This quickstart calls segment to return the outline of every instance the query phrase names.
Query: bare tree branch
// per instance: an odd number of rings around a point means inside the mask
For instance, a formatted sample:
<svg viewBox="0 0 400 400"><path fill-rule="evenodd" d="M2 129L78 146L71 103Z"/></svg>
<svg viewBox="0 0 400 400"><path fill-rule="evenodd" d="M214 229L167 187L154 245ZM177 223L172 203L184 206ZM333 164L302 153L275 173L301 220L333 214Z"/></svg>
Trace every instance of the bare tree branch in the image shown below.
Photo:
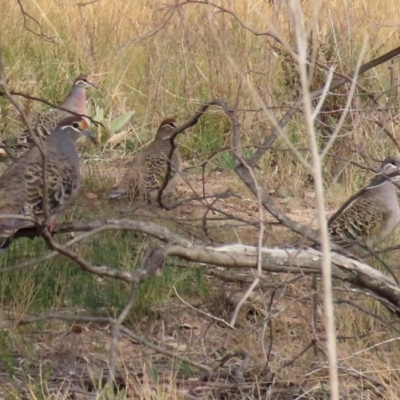
<svg viewBox="0 0 400 400"><path fill-rule="evenodd" d="M17 0L18 3L21 10L24 22L24 25L25 29L35 35L52 43L57 43L57 41L58 37L52 37L46 36L43 32L43 30L41 24L33 17L26 12L22 5L21 0ZM28 27L27 23L28 19L32 21L38 26L40 33L38 33L34 31Z"/></svg>
<svg viewBox="0 0 400 400"><path fill-rule="evenodd" d="M293 105L294 108L288 111L281 119L268 137L264 141L258 150L253 155L248 162L250 166L255 166L264 154L268 148L272 146L279 137L282 130L297 111L303 104L303 100L298 100ZM384 63L400 54L400 47L397 48L381 56L362 65L358 71L358 75L362 75L369 70L379 65ZM329 86L329 91L336 89L345 83L349 80L352 81L357 71L352 71L347 77L333 81ZM325 88L321 88L310 93L310 99L314 99L320 96L323 92Z"/></svg>
<svg viewBox="0 0 400 400"><path fill-rule="evenodd" d="M92 0L85 2L68 3L64 3L57 0L55 0L55 3L59 4L57 5L68 6L74 6L85 7L85 6L100 2L102 0Z"/></svg>
<svg viewBox="0 0 400 400"><path fill-rule="evenodd" d="M135 44L143 41L155 35L159 32L164 29L167 24L168 24L175 12L177 8L177 5L175 5L169 8L169 9L164 15L161 19L162 21L157 27L151 30L145 34L135 39L131 40L130 40L121 47L118 50L118 54L120 57L122 53L126 51L129 47Z"/></svg>
<svg viewBox="0 0 400 400"><path fill-rule="evenodd" d="M95 120L91 117L87 115L83 114L79 114L75 112L50 102L41 98L29 95L25 93L9 90L8 93L12 96L17 96L22 97L26 99L40 102L49 106L53 108L68 112L72 115L80 117L84 117L91 121L91 122L97 126L101 125L104 129L105 127L102 123ZM5 91L0 91L0 96L7 97L8 97ZM25 126L26 124L24 120Z"/></svg>

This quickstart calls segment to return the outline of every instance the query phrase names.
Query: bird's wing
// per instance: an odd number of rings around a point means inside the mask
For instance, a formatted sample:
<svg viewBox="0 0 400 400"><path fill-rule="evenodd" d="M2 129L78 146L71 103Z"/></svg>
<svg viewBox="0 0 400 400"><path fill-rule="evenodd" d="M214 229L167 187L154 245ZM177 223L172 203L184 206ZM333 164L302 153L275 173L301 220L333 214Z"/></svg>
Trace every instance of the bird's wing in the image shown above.
<svg viewBox="0 0 400 400"><path fill-rule="evenodd" d="M32 128L39 137L43 139L50 135L62 118L68 116L69 114L60 110L56 109L52 109L47 111L40 114L36 121L31 124ZM15 158L19 158L23 154L27 152L34 144L34 142L27 128L19 136L12 138L4 139L0 141L0 147L6 147L11 149Z"/></svg>
<svg viewBox="0 0 400 400"><path fill-rule="evenodd" d="M79 179L79 169L69 163L65 156L59 155L56 157L49 157L47 164L46 182L47 188L47 200L50 214L53 215L60 213L69 205L78 189ZM29 163L26 168L24 173L24 177L27 187L27 195L25 205L26 208L31 211L34 216L38 217L42 216L44 211L42 162L41 157L35 162Z"/></svg>
<svg viewBox="0 0 400 400"><path fill-rule="evenodd" d="M384 210L375 206L374 202L367 198L363 199L359 198L347 208L330 225L329 230L333 240L337 241L358 242L374 237L379 234L387 216Z"/></svg>
<svg viewBox="0 0 400 400"><path fill-rule="evenodd" d="M27 194L27 187L23 177L23 165L20 163L16 163L11 165L0 178L0 215L14 215L24 217L29 217L29 211L25 206ZM0 247L2 247L7 240L14 235L17 230L27 227L32 226L32 221L28 221L17 218L8 217L4 218L0 218Z"/></svg>
<svg viewBox="0 0 400 400"><path fill-rule="evenodd" d="M141 180L141 166L133 160L134 161L127 165L127 170L120 181L112 190L109 196L111 198L117 199L120 198L129 197L133 199L137 197L139 193L140 184Z"/></svg>
<svg viewBox="0 0 400 400"><path fill-rule="evenodd" d="M148 154L144 160L145 168L145 172L143 182L144 187L149 191L151 190L158 189L162 186L167 170L168 163L167 156L169 155L164 152L158 152L156 153Z"/></svg>
<svg viewBox="0 0 400 400"><path fill-rule="evenodd" d="M15 215L36 218L41 222L44 216L42 160L38 149L32 149L28 156L18 160L6 170L0 179L0 214ZM59 156L56 158L50 157L47 161L47 172L46 176L48 211L51 219L61 212L69 205L78 189L79 179L79 171L64 158ZM14 218L0 219L0 247L19 230L33 226L34 222Z"/></svg>

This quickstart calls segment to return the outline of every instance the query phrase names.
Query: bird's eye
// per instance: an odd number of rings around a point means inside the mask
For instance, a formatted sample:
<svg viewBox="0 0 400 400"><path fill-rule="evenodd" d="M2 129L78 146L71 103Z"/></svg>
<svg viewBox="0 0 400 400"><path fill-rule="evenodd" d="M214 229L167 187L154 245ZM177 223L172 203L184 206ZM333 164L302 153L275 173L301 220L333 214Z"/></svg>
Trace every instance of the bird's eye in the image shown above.
<svg viewBox="0 0 400 400"><path fill-rule="evenodd" d="M86 83L88 82L87 78L83 77L85 78L82 78L82 81Z"/></svg>
<svg viewBox="0 0 400 400"><path fill-rule="evenodd" d="M71 125L75 128L79 128L79 126L78 122L75 122Z"/></svg>

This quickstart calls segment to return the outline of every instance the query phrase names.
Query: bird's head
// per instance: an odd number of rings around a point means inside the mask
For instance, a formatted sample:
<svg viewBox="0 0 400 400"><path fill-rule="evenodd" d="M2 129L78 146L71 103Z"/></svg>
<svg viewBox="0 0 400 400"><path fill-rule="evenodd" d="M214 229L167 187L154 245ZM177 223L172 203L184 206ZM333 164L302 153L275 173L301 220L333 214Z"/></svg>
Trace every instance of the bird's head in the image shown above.
<svg viewBox="0 0 400 400"><path fill-rule="evenodd" d="M156 139L163 140L169 140L172 136L176 128L176 119L174 118L167 118L162 121L159 127L156 135Z"/></svg>
<svg viewBox="0 0 400 400"><path fill-rule="evenodd" d="M85 74L81 74L75 79L74 84L75 87L84 88L84 89L89 88L98 88L98 87L94 82L90 76Z"/></svg>
<svg viewBox="0 0 400 400"><path fill-rule="evenodd" d="M72 116L64 119L56 126L56 131L61 131L66 134L68 134L74 141L78 140L81 136L85 136L89 138L93 143L97 144L98 142L96 137L90 129L90 127L87 118L81 117Z"/></svg>

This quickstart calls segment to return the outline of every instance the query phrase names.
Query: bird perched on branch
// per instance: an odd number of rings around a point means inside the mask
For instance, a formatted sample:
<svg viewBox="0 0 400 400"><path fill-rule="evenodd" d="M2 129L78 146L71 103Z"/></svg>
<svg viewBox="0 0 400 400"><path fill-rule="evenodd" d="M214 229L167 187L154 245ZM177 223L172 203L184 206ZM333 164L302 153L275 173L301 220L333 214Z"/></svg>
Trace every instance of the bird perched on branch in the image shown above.
<svg viewBox="0 0 400 400"><path fill-rule="evenodd" d="M96 84L91 79L88 75L79 75L75 80L69 93L63 102L58 106L68 110L69 110L78 114L87 115L86 100L87 102L86 91L89 88L97 88ZM42 139L50 135L53 130L55 129L59 122L72 115L68 112L57 108L55 108L40 114L36 122L32 124L32 129L34 129L36 134ZM0 148L8 148L12 149L13 158L18 158L32 147L34 143L27 128L21 135L13 139L4 139L0 141Z"/></svg>
<svg viewBox="0 0 400 400"><path fill-rule="evenodd" d="M398 189L394 183L400 182L400 160L388 156L382 163L380 173L374 177L367 187L361 191L360 195L350 202L334 220L329 223L329 230L332 241L350 251L358 253L361 249L359 245L370 247L388 239L400 222L400 209L397 196Z"/></svg>
<svg viewBox="0 0 400 400"><path fill-rule="evenodd" d="M127 198L131 200L135 200L141 198L149 202L153 202L157 199L158 193L163 184L167 174L169 164L171 167L171 177L163 192L164 196L170 194L174 189L181 178L180 174L182 170L182 160L178 149L173 147L171 139L176 127L174 118L169 118L162 121L159 127L154 140L127 165L127 171L117 186L115 186L110 194L110 198Z"/></svg>
<svg viewBox="0 0 400 400"><path fill-rule="evenodd" d="M44 193L43 174L43 158L39 148L35 146L9 166L0 177L0 252L9 246L14 236L21 230L35 227L35 221L40 224L46 222L50 231L56 217L66 209L74 200L77 196L80 184L80 168L79 157L76 147L76 142L83 134L96 143L96 138L90 130L86 118L73 116L62 120L48 137L43 141L41 146L46 156L46 174L45 180L48 192ZM45 222L45 197L47 200L48 220ZM2 215L8 216L1 219Z"/></svg>

